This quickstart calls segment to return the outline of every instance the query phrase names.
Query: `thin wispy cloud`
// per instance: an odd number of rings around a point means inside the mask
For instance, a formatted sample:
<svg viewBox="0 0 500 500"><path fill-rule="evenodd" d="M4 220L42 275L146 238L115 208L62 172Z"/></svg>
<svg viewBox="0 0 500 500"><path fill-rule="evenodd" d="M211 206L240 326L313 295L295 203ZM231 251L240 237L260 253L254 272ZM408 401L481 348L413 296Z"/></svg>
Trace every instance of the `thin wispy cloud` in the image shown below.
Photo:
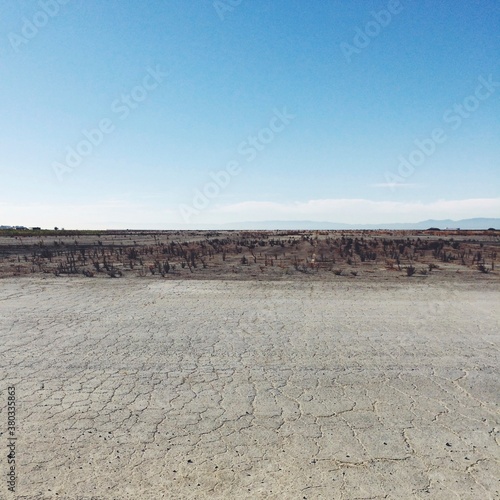
<svg viewBox="0 0 500 500"><path fill-rule="evenodd" d="M377 188L392 189L412 189L421 188L425 187L425 186L421 184L411 183L376 183L371 185L371 187Z"/></svg>
<svg viewBox="0 0 500 500"><path fill-rule="evenodd" d="M232 221L251 220L299 220L303 219L321 221L341 222L357 224L368 224L384 222L403 222L423 220L433 218L448 218L457 219L464 218L481 217L487 214L492 217L500 217L500 198L449 200L440 200L429 202L376 201L365 199L325 199L280 203L269 201L254 201L218 206L207 212L206 222L211 222L219 217L228 218Z"/></svg>
<svg viewBox="0 0 500 500"><path fill-rule="evenodd" d="M29 226L39 226L45 220L54 221L52 226L83 229L93 228L104 229L163 228L163 229L184 227L189 228L197 224L209 225L215 227L227 222L262 221L274 220L293 221L301 220L339 222L351 224L367 224L413 222L429 219L457 219L483 217L485 213L490 217L500 217L500 198L480 198L457 200L441 200L430 202L412 202L378 201L366 199L322 199L281 203L270 201L248 201L236 203L219 204L204 212L191 224L187 224L180 218L176 208L165 204L153 208L148 204L115 199L89 203L41 204L16 205L0 203L0 220L24 220Z"/></svg>

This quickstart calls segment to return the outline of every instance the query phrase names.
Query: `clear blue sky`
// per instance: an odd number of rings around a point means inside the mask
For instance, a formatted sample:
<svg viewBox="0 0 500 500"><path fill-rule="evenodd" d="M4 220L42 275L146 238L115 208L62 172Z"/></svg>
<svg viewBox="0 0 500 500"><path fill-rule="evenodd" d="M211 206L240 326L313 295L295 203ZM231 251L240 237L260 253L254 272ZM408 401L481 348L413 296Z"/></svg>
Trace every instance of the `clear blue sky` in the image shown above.
<svg viewBox="0 0 500 500"><path fill-rule="evenodd" d="M167 228L177 224L220 224L234 221L282 219L366 223L414 221L432 218L500 217L500 3L495 0L472 2L449 0L314 1L292 0L149 0L145 2L122 0L9 0L0 4L0 223L62 227ZM100 126L104 131L92 135L93 145L83 134ZM67 157L70 150L83 153L72 164Z"/></svg>

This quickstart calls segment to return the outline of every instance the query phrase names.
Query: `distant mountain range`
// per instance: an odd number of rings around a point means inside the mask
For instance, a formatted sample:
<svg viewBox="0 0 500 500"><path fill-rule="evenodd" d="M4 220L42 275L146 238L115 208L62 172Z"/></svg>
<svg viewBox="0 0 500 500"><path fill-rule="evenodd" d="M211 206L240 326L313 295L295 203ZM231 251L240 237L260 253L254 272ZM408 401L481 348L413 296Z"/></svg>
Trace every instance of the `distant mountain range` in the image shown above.
<svg viewBox="0 0 500 500"><path fill-rule="evenodd" d="M444 229L448 228L453 229L487 229L491 228L500 229L500 218L473 218L471 219L453 220L449 219L441 220L434 220L432 219L414 223L395 223L373 224L356 224L310 221L252 221L240 222L210 226L205 225L195 226L200 229L214 229L237 230L253 229L254 230L289 230L293 229L316 230L342 230L355 229L360 230L364 229L371 230L381 229L408 230L414 229L419 230L434 228Z"/></svg>

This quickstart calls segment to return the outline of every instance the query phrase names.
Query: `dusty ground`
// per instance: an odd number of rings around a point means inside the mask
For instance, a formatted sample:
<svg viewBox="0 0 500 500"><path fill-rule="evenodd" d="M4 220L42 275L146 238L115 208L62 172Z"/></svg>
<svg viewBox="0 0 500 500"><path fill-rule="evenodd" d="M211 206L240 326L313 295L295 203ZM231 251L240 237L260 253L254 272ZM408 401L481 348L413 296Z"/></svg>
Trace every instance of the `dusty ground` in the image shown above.
<svg viewBox="0 0 500 500"><path fill-rule="evenodd" d="M106 278L154 277L158 279L287 280L331 280L333 276L370 278L377 282L389 276L417 276L444 275L448 278L463 279L499 280L500 230L462 231L231 231L64 231L44 230L39 232L27 231L0 231L0 278L40 275L71 276L85 276L89 278Z"/></svg>
<svg viewBox="0 0 500 500"><path fill-rule="evenodd" d="M7 451L2 452L0 498L37 499L155 499L212 498L347 499L362 498L479 499L500 498L499 420L500 298L498 280L462 282L422 278L376 282L360 279L334 281L178 281L138 278L114 279L31 277L0 280L0 412L2 449L7 450L7 387L15 385L17 402L16 497L7 491Z"/></svg>

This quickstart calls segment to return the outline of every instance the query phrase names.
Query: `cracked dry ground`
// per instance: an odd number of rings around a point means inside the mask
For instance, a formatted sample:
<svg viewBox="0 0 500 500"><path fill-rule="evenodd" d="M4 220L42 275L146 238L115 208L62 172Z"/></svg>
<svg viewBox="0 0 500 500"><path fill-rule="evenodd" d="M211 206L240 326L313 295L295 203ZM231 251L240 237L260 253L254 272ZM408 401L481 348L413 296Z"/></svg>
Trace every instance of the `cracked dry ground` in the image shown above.
<svg viewBox="0 0 500 500"><path fill-rule="evenodd" d="M485 499L499 497L499 295L498 284L398 282L371 284L365 281L323 282L246 282L50 279L5 279L0 283L1 431L5 431L7 386L16 385L18 430L17 459L18 486L15 499L83 498L116 499L249 498L324 499L359 498ZM2 478L0 498L12 498ZM0 466L1 478L7 477L5 451Z"/></svg>

